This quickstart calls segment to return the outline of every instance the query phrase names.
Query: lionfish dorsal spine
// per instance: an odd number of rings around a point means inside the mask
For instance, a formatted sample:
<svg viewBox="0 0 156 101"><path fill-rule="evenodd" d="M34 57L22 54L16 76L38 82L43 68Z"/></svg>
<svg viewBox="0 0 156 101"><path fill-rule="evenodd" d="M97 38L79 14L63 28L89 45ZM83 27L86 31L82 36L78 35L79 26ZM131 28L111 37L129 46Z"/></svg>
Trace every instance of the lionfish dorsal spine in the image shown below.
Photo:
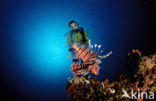
<svg viewBox="0 0 156 101"><path fill-rule="evenodd" d="M97 55L101 47L101 45L98 45L98 49L97 49L96 53Z"/></svg>
<svg viewBox="0 0 156 101"><path fill-rule="evenodd" d="M102 49L99 53L99 54L96 55L99 56L103 53L103 51Z"/></svg>

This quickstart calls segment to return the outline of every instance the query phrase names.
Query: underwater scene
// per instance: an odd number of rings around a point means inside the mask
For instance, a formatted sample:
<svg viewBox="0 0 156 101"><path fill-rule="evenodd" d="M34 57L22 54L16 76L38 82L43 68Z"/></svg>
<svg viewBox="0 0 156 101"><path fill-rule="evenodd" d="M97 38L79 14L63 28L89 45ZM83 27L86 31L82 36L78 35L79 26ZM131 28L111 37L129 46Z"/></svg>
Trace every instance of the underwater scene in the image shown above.
<svg viewBox="0 0 156 101"><path fill-rule="evenodd" d="M0 101L155 101L156 97L156 19L156 0L1 0L0 3L0 77Z"/></svg>

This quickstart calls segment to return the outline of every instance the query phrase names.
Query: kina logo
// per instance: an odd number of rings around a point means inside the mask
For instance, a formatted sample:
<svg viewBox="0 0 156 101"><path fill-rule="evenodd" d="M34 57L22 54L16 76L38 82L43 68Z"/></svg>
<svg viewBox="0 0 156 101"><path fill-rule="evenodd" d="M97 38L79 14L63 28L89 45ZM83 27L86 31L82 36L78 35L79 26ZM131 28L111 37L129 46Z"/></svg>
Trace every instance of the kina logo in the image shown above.
<svg viewBox="0 0 156 101"><path fill-rule="evenodd" d="M133 88L130 93L130 94L124 89L123 88L123 93L122 98L127 97L125 98L134 99L154 99L154 93L152 92L148 92L150 93L143 91L145 92L134 92Z"/></svg>

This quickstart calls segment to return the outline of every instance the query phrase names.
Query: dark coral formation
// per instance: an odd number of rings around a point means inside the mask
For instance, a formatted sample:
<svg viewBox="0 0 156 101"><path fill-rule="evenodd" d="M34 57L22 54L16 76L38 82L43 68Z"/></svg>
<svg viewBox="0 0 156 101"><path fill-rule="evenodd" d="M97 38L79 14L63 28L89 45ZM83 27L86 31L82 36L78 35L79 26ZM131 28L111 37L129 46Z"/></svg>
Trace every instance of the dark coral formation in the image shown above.
<svg viewBox="0 0 156 101"><path fill-rule="evenodd" d="M128 54L128 56L127 60L128 64L134 66L136 71L131 75L133 76L120 75L118 80L111 83L110 83L108 79L107 79L102 82L99 81L95 78L97 77L89 77L91 78L80 76L74 76L74 78L73 79L69 79L69 83L66 86L67 93L71 99L73 101L124 101L122 100L126 101L133 100L131 99L126 97L122 97L123 93L123 89L130 95L131 95L131 91L133 88L134 92L141 92L145 91L149 93L150 92L156 93L156 55L145 56L141 56L141 52L140 52L137 50L133 50L132 52ZM138 99L141 101L145 100L147 99L142 98Z"/></svg>

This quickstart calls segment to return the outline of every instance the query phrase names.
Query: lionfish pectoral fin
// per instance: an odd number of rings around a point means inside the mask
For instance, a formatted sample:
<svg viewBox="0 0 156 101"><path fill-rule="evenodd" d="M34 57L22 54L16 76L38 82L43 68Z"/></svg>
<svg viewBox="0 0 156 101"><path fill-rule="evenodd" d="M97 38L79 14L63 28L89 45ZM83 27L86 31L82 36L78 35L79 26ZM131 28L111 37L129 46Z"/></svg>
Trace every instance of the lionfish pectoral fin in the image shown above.
<svg viewBox="0 0 156 101"><path fill-rule="evenodd" d="M106 58L112 54L112 51L110 51L110 52L103 56L102 55L102 59L105 58Z"/></svg>

